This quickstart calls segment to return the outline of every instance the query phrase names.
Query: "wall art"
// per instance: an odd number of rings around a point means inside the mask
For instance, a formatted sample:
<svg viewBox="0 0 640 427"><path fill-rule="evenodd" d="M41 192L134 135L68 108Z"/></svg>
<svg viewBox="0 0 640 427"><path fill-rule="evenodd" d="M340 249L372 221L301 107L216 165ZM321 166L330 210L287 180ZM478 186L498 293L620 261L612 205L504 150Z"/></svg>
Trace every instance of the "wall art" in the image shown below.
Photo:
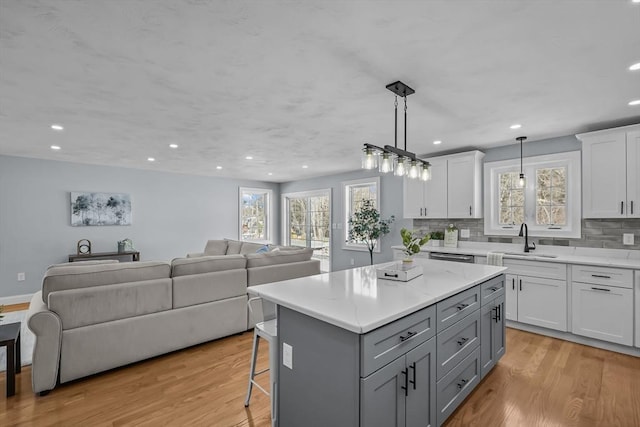
<svg viewBox="0 0 640 427"><path fill-rule="evenodd" d="M98 226L121 225L131 225L132 221L131 206L130 196L127 194L115 193L71 192L71 226Z"/></svg>

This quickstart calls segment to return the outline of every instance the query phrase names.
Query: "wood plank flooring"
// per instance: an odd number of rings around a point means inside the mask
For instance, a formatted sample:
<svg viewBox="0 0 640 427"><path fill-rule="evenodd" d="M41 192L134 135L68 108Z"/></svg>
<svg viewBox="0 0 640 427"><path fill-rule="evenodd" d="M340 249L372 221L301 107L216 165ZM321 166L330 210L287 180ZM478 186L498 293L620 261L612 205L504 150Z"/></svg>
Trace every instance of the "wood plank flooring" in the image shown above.
<svg viewBox="0 0 640 427"><path fill-rule="evenodd" d="M250 408L244 408L252 334L248 332L173 353L60 386L44 397L35 396L31 390L31 370L28 366L17 377L17 395L8 399L4 397L4 374L0 380L0 426L185 426L270 427L269 398L255 388ZM640 426L640 359L512 329L507 329L507 353L493 370L446 423L447 427L469 426L488 427L580 426L629 427ZM259 369L268 367L268 346L263 344L259 353Z"/></svg>

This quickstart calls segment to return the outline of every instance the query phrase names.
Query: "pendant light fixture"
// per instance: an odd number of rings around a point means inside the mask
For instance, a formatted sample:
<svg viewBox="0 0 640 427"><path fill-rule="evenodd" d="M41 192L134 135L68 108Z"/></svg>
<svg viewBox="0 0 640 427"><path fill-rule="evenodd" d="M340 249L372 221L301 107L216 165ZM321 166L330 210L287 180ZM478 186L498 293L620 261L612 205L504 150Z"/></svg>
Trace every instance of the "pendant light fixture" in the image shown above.
<svg viewBox="0 0 640 427"><path fill-rule="evenodd" d="M412 179L420 179L427 182L431 178L430 165L427 161L418 158L414 153L407 151L407 96L416 92L401 81L397 81L386 86L386 88L395 94L394 111L394 121L395 125L394 142L394 146L386 145L382 148L371 144L365 143L362 152L362 168L371 170L378 167L380 173L389 173L393 172L395 176L407 176ZM398 96L404 97L404 150L397 147L397 118Z"/></svg>
<svg viewBox="0 0 640 427"><path fill-rule="evenodd" d="M526 185L526 178L523 171L523 141L527 139L527 137L525 136L515 138L520 142L520 171L519 178L517 183L517 187L520 188L524 188Z"/></svg>

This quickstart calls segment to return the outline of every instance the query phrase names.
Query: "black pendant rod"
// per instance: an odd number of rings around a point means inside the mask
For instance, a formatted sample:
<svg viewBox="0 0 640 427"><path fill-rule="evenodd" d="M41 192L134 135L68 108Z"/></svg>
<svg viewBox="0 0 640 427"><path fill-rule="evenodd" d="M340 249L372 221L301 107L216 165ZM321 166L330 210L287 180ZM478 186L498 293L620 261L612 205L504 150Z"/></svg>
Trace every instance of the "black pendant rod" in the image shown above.
<svg viewBox="0 0 640 427"><path fill-rule="evenodd" d="M520 175L523 175L523 140L525 140L528 138L525 136L515 138L520 142L521 155L520 156L521 160L521 164Z"/></svg>
<svg viewBox="0 0 640 427"><path fill-rule="evenodd" d="M397 118L397 108L398 104L397 99L397 94L395 97L395 118L394 116L395 122L394 143L395 148L397 148Z"/></svg>
<svg viewBox="0 0 640 427"><path fill-rule="evenodd" d="M405 95L404 100L404 146L404 150L407 151L407 99Z"/></svg>

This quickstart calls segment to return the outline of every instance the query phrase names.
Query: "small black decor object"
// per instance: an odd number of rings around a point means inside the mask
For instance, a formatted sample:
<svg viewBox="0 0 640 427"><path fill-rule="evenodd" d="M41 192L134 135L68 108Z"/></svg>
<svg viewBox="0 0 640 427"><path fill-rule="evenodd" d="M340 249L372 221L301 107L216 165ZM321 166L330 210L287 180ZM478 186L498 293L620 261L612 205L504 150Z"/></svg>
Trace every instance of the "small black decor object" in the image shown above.
<svg viewBox="0 0 640 427"><path fill-rule="evenodd" d="M82 239L77 242L77 254L80 255L90 255L91 253L91 242L87 239Z"/></svg>

